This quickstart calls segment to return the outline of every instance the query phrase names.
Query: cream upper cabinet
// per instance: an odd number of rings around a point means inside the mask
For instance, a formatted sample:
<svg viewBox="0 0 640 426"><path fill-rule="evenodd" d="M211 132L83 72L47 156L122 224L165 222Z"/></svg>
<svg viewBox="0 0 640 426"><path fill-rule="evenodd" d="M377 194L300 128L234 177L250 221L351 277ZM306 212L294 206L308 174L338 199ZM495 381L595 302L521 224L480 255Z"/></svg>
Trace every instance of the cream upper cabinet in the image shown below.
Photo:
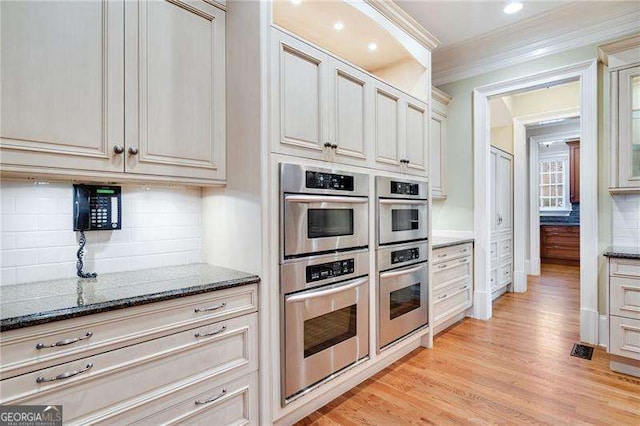
<svg viewBox="0 0 640 426"><path fill-rule="evenodd" d="M1 2L2 36L2 116L1 143L3 172L130 180L142 179L181 181L191 183L223 183L225 178L225 13L205 0L181 1L97 1L85 2Z"/></svg>
<svg viewBox="0 0 640 426"><path fill-rule="evenodd" d="M329 94L330 128L330 141L332 145L334 161L358 165L366 165L369 146L367 142L371 137L372 109L370 76L333 58L330 62Z"/></svg>
<svg viewBox="0 0 640 426"><path fill-rule="evenodd" d="M401 153L401 137L400 132L402 128L400 115L402 110L401 95L398 91L387 85L377 81L374 95L375 113L375 123L374 127L375 135L374 139L375 143L375 158L376 162L385 166L392 166L399 169L402 164L401 160L404 160Z"/></svg>
<svg viewBox="0 0 640 426"><path fill-rule="evenodd" d="M406 166L411 171L416 173L423 174L427 171L428 151L428 136L429 120L428 107L425 105L416 101L409 100L405 102L405 124L406 128L405 137L404 157Z"/></svg>
<svg viewBox="0 0 640 426"><path fill-rule="evenodd" d="M618 187L640 187L640 66L630 67L616 72L612 82L617 83L617 88L612 87L617 93L618 103L617 107L618 147Z"/></svg>
<svg viewBox="0 0 640 426"><path fill-rule="evenodd" d="M0 145L3 169L41 168L78 169L114 172L123 172L124 154L114 152L114 145L124 146L124 78L123 74L124 30L123 2L106 0L85 2L52 2L12 1L0 2L1 30L0 67L1 103L0 108L1 136Z"/></svg>
<svg viewBox="0 0 640 426"><path fill-rule="evenodd" d="M435 88L432 88L432 97L429 145L429 179L431 184L432 196L435 199L441 199L446 198L446 153L447 131L447 106L451 99L447 94Z"/></svg>
<svg viewBox="0 0 640 426"><path fill-rule="evenodd" d="M322 52L297 39L275 30L272 33L272 53L271 57L273 102L273 151L328 161L330 149L327 107L328 99L328 56Z"/></svg>
<svg viewBox="0 0 640 426"><path fill-rule="evenodd" d="M134 173L225 180L225 12L203 0L187 2L159 0L134 2L127 5L126 50L126 86L127 106L126 135L127 154L126 171Z"/></svg>

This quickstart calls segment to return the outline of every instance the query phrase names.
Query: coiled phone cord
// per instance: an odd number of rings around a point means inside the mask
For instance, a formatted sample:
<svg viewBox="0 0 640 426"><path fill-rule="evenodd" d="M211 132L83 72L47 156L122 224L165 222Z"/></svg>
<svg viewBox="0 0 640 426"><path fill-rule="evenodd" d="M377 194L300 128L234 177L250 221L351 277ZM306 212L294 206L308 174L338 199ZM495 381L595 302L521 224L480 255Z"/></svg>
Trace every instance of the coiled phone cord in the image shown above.
<svg viewBox="0 0 640 426"><path fill-rule="evenodd" d="M94 272L92 273L87 273L82 271L84 264L83 260L84 252L84 248L86 244L86 238L83 230L79 230L80 234L79 242L80 246L77 252L77 273L78 277L83 278L96 278L98 274Z"/></svg>

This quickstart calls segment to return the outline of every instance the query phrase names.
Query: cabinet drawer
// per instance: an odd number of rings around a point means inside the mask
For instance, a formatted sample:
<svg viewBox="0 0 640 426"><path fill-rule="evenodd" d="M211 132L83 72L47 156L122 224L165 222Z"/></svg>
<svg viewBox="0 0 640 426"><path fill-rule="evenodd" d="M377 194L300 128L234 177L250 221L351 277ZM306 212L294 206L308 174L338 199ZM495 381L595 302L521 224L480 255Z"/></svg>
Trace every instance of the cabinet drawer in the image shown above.
<svg viewBox="0 0 640 426"><path fill-rule="evenodd" d="M610 314L618 316L631 318L640 319L640 280L626 278L612 277L610 279Z"/></svg>
<svg viewBox="0 0 640 426"><path fill-rule="evenodd" d="M493 269L492 271L491 269L490 279L491 289L492 291L498 288L498 278L497 280L498 271L497 269Z"/></svg>
<svg viewBox="0 0 640 426"><path fill-rule="evenodd" d="M472 306L472 286L469 280L462 280L451 285L442 290L439 294L435 295L434 308L434 320L436 324Z"/></svg>
<svg viewBox="0 0 640 426"><path fill-rule="evenodd" d="M541 249L541 257L544 258L565 259L568 260L580 260L580 246L570 247L565 247L558 245L553 245L543 245Z"/></svg>
<svg viewBox="0 0 640 426"><path fill-rule="evenodd" d="M448 261L434 266L433 281L434 279L434 289L437 289L443 286L445 286L452 281L471 276L471 256L468 257L460 258Z"/></svg>
<svg viewBox="0 0 640 426"><path fill-rule="evenodd" d="M610 275L615 276L623 276L640 277L640 260L630 259L623 259L612 258L610 261Z"/></svg>
<svg viewBox="0 0 640 426"><path fill-rule="evenodd" d="M65 406L65 421L75 421L108 408L114 412L126 407L131 399L138 398L147 393L169 386L175 387L183 383L215 376L234 369L248 373L257 368L257 313L204 326L108 352L22 375L0 382L3 404L50 404L52 400ZM76 373L68 377L42 383L42 378L49 380L63 373Z"/></svg>
<svg viewBox="0 0 640 426"><path fill-rule="evenodd" d="M137 343L216 321L256 311L257 307L257 285L249 285L130 308L97 314L20 329L3 332L0 347L2 354L2 364L0 371L2 378L11 377L31 371L35 368L42 368ZM61 346L51 346L61 341Z"/></svg>
<svg viewBox="0 0 640 426"><path fill-rule="evenodd" d="M497 261L498 257L498 243L496 242L492 242L490 245L490 261L493 262Z"/></svg>
<svg viewBox="0 0 640 426"><path fill-rule="evenodd" d="M498 286L503 286L512 282L512 266L510 263L505 265L498 268L497 273Z"/></svg>
<svg viewBox="0 0 640 426"><path fill-rule="evenodd" d="M609 351L613 354L633 359L640 360L640 320L610 316L610 346Z"/></svg>
<svg viewBox="0 0 640 426"><path fill-rule="evenodd" d="M580 243L579 236L549 235L543 235L542 242L544 244L554 244L559 245L565 247L579 247Z"/></svg>
<svg viewBox="0 0 640 426"><path fill-rule="evenodd" d="M512 244L511 239L507 239L509 240L503 240L498 242L498 255L499 261L502 261L507 260L512 258Z"/></svg>
<svg viewBox="0 0 640 426"><path fill-rule="evenodd" d="M468 256L472 254L472 245L469 243L452 246L435 249L433 251L433 264L437 264L464 256Z"/></svg>
<svg viewBox="0 0 640 426"><path fill-rule="evenodd" d="M580 236L580 226L553 226L541 225L541 231L544 236Z"/></svg>
<svg viewBox="0 0 640 426"><path fill-rule="evenodd" d="M88 419L91 424L110 425L123 425L127 424L144 425L186 424L193 425L211 425L213 420L219 425L258 424L256 408L258 404L257 372L223 383L216 379L209 379L164 393L130 410L124 411L117 414Z"/></svg>

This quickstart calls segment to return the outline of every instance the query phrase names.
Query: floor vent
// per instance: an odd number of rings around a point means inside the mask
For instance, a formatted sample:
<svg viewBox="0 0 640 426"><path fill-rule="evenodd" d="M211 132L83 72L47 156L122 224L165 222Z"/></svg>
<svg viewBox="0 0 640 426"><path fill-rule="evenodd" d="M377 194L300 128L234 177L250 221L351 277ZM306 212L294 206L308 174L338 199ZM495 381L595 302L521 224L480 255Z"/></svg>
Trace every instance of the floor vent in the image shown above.
<svg viewBox="0 0 640 426"><path fill-rule="evenodd" d="M592 347L580 344L574 344L573 348L571 352L571 356L573 356L584 359L591 360L593 355L593 352L594 348Z"/></svg>

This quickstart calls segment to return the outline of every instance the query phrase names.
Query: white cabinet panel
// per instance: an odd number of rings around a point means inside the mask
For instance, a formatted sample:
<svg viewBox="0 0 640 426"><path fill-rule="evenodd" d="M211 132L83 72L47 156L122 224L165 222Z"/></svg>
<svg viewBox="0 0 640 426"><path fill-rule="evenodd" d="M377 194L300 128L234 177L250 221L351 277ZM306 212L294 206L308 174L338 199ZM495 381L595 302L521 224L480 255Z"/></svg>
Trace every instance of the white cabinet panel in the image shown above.
<svg viewBox="0 0 640 426"><path fill-rule="evenodd" d="M49 167L103 171L123 171L123 156L113 152L113 145L124 145L123 125L124 121L123 94L124 27L123 2L116 1L63 2L6 1L0 3L1 29L0 63L1 107L2 132L1 137L2 163L6 165Z"/></svg>
<svg viewBox="0 0 640 426"><path fill-rule="evenodd" d="M127 63L130 85L126 95L138 104L128 115L127 144L128 149L139 149L139 154L127 152L126 172L215 179L224 179L225 175L225 60L225 25L224 12L202 0L189 3L173 2L164 0L151 2L140 1L136 13L131 8L131 15L138 14L136 38L132 32L127 33L127 43L137 43L139 54L136 68L133 60Z"/></svg>
<svg viewBox="0 0 640 426"><path fill-rule="evenodd" d="M406 123L405 158L408 162L406 167L422 172L427 171L427 151L428 141L427 137L428 119L427 107L418 105L417 103L409 102L406 105Z"/></svg>
<svg viewBox="0 0 640 426"><path fill-rule="evenodd" d="M399 123L400 101L399 97L391 93L380 88L377 88L375 94L376 115L375 132L376 154L376 161L397 166L400 166L400 146Z"/></svg>
<svg viewBox="0 0 640 426"><path fill-rule="evenodd" d="M432 189L432 196L435 198L441 198L445 197L444 181L443 176L444 171L443 162L444 149L443 145L444 141L445 124L440 115L433 114L431 119L430 126L429 151L429 177Z"/></svg>
<svg viewBox="0 0 640 426"><path fill-rule="evenodd" d="M609 349L610 353L621 356L637 360L640 360L640 320L614 316L610 316L610 345Z"/></svg>

